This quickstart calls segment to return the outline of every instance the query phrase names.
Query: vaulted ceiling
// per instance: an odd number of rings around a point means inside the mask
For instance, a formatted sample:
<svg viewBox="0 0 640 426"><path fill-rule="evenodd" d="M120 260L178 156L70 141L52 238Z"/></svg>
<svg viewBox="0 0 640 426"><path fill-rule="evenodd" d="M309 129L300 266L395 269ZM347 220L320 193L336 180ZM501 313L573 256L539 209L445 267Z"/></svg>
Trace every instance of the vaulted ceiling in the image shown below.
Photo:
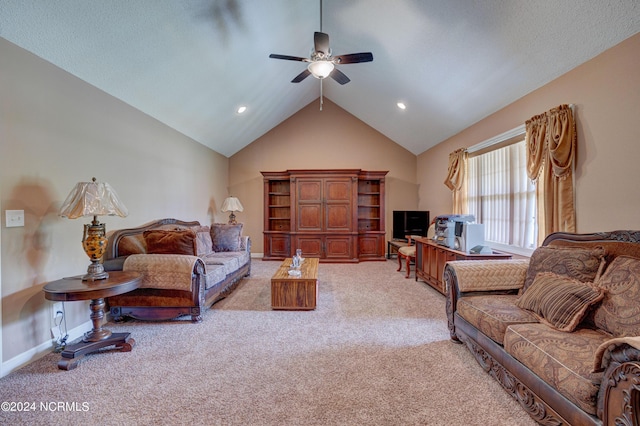
<svg viewBox="0 0 640 426"><path fill-rule="evenodd" d="M374 62L338 66L352 81L342 86L330 78L322 82L324 96L416 155L424 151L640 31L640 1L629 0L323 0L321 21L320 0L4 0L0 1L0 36L35 54L224 155L229 157L310 103L319 102L321 81L311 77L297 84L289 82L305 68L306 63L268 58L271 53L308 57L313 45L313 32L321 29L329 35L333 54L373 52ZM236 112L241 105L248 109L242 115ZM398 101L406 105L405 111L397 108Z"/></svg>

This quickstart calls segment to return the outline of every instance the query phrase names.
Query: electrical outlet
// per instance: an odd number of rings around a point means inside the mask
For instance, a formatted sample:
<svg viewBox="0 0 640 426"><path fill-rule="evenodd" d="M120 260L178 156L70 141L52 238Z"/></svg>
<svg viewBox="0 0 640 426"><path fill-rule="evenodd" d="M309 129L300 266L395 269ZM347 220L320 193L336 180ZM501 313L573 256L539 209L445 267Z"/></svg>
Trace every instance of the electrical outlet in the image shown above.
<svg viewBox="0 0 640 426"><path fill-rule="evenodd" d="M24 227L24 210L6 210L5 213L6 227Z"/></svg>

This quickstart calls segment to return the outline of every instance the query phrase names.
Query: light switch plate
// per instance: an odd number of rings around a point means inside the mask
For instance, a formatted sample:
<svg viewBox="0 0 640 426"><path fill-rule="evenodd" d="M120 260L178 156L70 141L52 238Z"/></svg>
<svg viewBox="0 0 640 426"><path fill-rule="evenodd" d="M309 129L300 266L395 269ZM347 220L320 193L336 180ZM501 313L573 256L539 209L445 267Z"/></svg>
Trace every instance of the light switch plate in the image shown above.
<svg viewBox="0 0 640 426"><path fill-rule="evenodd" d="M5 213L6 223L6 227L24 227L24 210L6 210Z"/></svg>

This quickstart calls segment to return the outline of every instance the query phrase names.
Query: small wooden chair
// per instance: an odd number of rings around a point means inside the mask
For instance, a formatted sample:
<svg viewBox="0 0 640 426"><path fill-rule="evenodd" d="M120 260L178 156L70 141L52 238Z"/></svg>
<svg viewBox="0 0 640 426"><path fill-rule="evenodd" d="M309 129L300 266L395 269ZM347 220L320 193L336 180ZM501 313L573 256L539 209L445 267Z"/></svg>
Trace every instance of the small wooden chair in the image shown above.
<svg viewBox="0 0 640 426"><path fill-rule="evenodd" d="M398 249L398 259L399 267L397 271L401 271L402 267L402 260L405 259L406 265L406 274L405 278L409 278L410 274L410 266L411 262L415 263L416 253L416 247L412 240L413 236L406 236L409 245L402 247Z"/></svg>

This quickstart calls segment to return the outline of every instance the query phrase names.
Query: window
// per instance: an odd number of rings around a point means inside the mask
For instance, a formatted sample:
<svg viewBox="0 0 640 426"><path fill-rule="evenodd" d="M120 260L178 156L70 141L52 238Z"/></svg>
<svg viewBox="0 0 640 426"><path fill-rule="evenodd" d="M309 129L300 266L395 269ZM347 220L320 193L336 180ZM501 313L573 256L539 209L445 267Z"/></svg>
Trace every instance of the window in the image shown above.
<svg viewBox="0 0 640 426"><path fill-rule="evenodd" d="M485 143L469 149L467 176L467 208L469 213L474 215L477 222L485 225L485 238L492 247L523 254L530 254L537 244L537 232L535 184L526 176L526 147L524 139L524 128L521 132L517 132L506 140L493 140L490 144Z"/></svg>

